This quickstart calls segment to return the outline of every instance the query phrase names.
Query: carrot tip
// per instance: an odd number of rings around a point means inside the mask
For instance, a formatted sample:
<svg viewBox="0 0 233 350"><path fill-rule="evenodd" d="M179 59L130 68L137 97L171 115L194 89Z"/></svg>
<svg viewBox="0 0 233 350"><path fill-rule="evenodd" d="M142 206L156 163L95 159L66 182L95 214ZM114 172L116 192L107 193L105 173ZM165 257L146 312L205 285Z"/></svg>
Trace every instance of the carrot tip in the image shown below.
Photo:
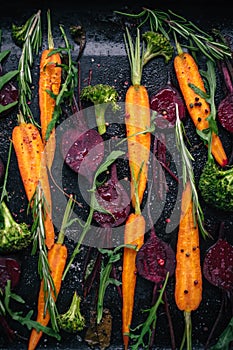
<svg viewBox="0 0 233 350"><path fill-rule="evenodd" d="M124 350L128 350L129 336L127 335L123 335L123 338Z"/></svg>
<svg viewBox="0 0 233 350"><path fill-rule="evenodd" d="M223 167L227 165L228 163L228 159L224 159L222 162L222 165Z"/></svg>

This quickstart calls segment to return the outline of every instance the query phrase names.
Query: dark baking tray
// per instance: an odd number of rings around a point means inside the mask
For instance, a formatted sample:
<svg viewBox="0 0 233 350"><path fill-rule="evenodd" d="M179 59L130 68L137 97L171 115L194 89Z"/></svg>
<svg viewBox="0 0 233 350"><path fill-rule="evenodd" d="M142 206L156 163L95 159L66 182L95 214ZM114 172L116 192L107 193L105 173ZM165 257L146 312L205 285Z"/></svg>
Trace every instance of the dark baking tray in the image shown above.
<svg viewBox="0 0 233 350"><path fill-rule="evenodd" d="M144 6L166 10L170 9L197 24L207 31L214 27L226 32L232 37L233 33L233 20L229 6L225 1L208 2L202 1L180 2L166 1L136 1L132 3L127 1L118 1L114 3L99 1L92 3L88 0L83 3L74 5L71 1L61 2L34 1L29 3L24 1L5 3L0 12L0 24L2 31L2 50L11 49L11 54L3 69L16 69L21 50L12 42L10 31L12 23L21 24L32 14L41 9L44 24L46 20L46 11L49 7L51 11L54 40L57 46L63 45L58 25L62 23L67 30L71 25L80 24L84 27L87 37L87 42L81 61L81 78L82 84L88 78L89 70L92 69L92 84L104 82L115 86L119 92L123 102L126 89L125 82L130 80L129 66L124 47L123 38L123 18L113 14L115 10L126 12L138 12ZM206 340L221 305L222 295L220 290L212 286L204 279L203 297L200 307L192 314L193 328L193 344L196 349L203 349ZM36 308L39 280L37 272L37 258L31 256L31 250L27 249L22 253L12 255L18 258L21 264L22 274L20 282L15 291L25 300L24 312ZM26 210L27 203L18 170L16 160L13 153L8 178L8 190L11 197L10 208L22 219L27 220ZM121 331L121 302L114 286L109 286L105 298L105 306L109 308L113 317L113 325L110 349L123 349ZM81 272L85 254L85 248L75 261L76 270L72 268L62 286L58 301L58 307L64 311L68 305L68 301L75 290L81 291ZM233 244L233 216L228 213L220 212L203 204L207 229L216 240L219 224L224 219L227 240ZM167 71L173 72L172 64L165 66L161 59L145 67L143 75L143 82L147 87L150 94L155 90L166 83ZM63 333L61 343L44 335L37 349L90 349L83 339L84 335L71 335ZM135 302L134 325L138 324L143 318L141 310L150 307L153 285L139 276L136 289ZM6 162L12 129L17 123L17 111L13 111L8 117L0 120L0 126L1 156ZM177 308L174 301L174 278L171 278L167 287L167 291L176 338L177 344L180 344L183 332L183 315ZM154 349L171 349L167 320L162 306L158 311L158 317ZM187 119L185 123L189 138L197 147L192 149L195 159L195 173L198 177L206 159L206 149L200 145L191 121ZM162 215L155 224L157 234L175 248L177 233L177 227L169 233L165 233L165 219L169 214L174 198L172 194ZM0 349L26 349L29 331L11 321L12 325L23 338L12 344L8 344L0 333ZM214 344L232 316L232 310L229 302L224 310L224 314L213 337ZM36 85L38 77L38 69L39 59L35 58L33 73L35 88L32 106L35 115L38 115ZM231 136L220 127L220 131L227 153L231 153L232 143ZM92 293L84 303L85 314L94 308ZM201 239L202 260L207 249L213 242L209 240L205 241ZM218 81L217 102L223 97L224 93ZM67 240L67 245L70 253L74 246L73 240ZM110 136L115 134L118 130L111 127L108 132ZM70 185L75 180L75 176L69 172ZM44 31L44 46L46 46L46 25ZM74 57L78 52L78 46L74 46ZM122 169L122 176L127 174L128 169Z"/></svg>

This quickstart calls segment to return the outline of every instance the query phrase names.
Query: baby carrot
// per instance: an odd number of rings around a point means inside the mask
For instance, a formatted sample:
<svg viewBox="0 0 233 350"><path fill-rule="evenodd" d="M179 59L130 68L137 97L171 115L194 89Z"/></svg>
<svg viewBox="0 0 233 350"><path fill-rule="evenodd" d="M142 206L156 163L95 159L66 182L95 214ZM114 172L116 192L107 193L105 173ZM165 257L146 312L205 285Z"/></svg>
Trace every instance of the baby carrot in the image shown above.
<svg viewBox="0 0 233 350"><path fill-rule="evenodd" d="M48 136L47 133L48 126L53 117L54 110L56 101L53 95L58 95L60 89L61 83L61 58L59 53L51 53L54 49L54 45L51 30L50 12L49 9L47 14L48 22L48 42L49 48L42 51L40 62L39 91L38 89L39 97L40 118L41 128L41 132L43 143L45 147L46 156L48 168L51 169L52 164L54 156L56 144L55 133L54 127Z"/></svg>
<svg viewBox="0 0 233 350"><path fill-rule="evenodd" d="M209 128L209 122L207 118L210 114L210 107L206 100L197 94L192 88L189 84L191 83L197 87L204 92L206 92L203 80L199 71L198 66L192 55L187 52L183 52L178 44L178 53L174 59L174 65L176 76L188 110L189 114L192 119L195 126L198 130L202 131ZM225 166L228 162L228 160L220 138L217 134L213 132L212 137L212 142L211 151L213 155L216 160L221 166Z"/></svg>

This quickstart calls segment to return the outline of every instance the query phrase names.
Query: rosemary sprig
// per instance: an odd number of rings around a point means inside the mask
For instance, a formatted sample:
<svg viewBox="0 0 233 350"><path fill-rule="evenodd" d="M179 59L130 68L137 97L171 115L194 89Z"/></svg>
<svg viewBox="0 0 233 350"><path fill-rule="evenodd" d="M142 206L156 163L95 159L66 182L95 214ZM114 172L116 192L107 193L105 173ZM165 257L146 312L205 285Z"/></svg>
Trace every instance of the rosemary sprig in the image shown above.
<svg viewBox="0 0 233 350"><path fill-rule="evenodd" d="M50 271L47 254L47 250L45 242L45 231L44 224L45 206L46 204L41 185L39 182L32 200L33 205L32 208L32 213L34 221L31 229L33 236L33 240L32 255L36 255L37 250L39 255L38 262L38 271L40 279L44 281L44 294L46 298L45 303L45 308L44 313L45 315L47 308L50 315L51 320L51 324L54 331L58 332L59 328L57 322L58 311L54 300L52 294L56 295L56 292L53 280Z"/></svg>
<svg viewBox="0 0 233 350"><path fill-rule="evenodd" d="M149 24L151 30L156 32L160 32L164 35L170 40L172 40L171 34L174 36L175 33L181 36L184 40L188 40L192 42L192 50L200 50L208 59L213 60L220 60L227 56L227 57L231 57L231 53L229 47L223 43L214 40L214 38L206 32L192 22L181 16L169 10L166 12L159 10L152 10L144 7L143 11L136 14L128 13L117 11L115 13L139 20L139 24L138 27L142 27L144 25Z"/></svg>
<svg viewBox="0 0 233 350"><path fill-rule="evenodd" d="M32 80L31 69L34 59L34 54L37 54L42 43L41 16L41 11L39 10L38 12L30 17L23 26L12 25L12 37L15 42L22 47L22 52L19 60L18 69L19 73L18 77L19 95L19 110L23 109L22 110L23 115L31 122L38 126L33 117L32 112L28 104L32 97L31 86Z"/></svg>
<svg viewBox="0 0 233 350"><path fill-rule="evenodd" d="M178 105L176 103L176 122L175 126L176 138L177 147L181 155L182 161L182 167L183 183L184 187L188 181L190 181L192 193L192 197L194 208L194 213L196 213L199 226L201 232L204 238L211 236L204 227L204 215L199 201L194 175L192 161L193 163L194 159L191 154L186 145L184 140L184 136L185 131L184 126L179 117Z"/></svg>

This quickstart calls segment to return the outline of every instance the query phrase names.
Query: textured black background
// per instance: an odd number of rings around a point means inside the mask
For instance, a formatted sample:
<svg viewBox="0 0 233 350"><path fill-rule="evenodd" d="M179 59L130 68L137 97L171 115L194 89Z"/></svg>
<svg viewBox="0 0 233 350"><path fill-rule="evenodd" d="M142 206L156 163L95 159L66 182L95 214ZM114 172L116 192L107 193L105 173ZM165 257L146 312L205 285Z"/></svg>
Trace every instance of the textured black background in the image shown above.
<svg viewBox="0 0 233 350"><path fill-rule="evenodd" d="M143 6L165 10L169 9L190 19L206 30L216 27L233 36L233 21L230 8L224 1L193 1L189 2L167 1L150 1L142 2L118 1L114 3L103 1L76 3L65 1L35 1L31 2L17 1L1 4L0 19L0 24L2 31L2 50L11 49L11 54L4 66L5 70L16 69L21 51L11 40L10 30L12 23L23 24L28 17L39 9L42 10L44 41L43 48L47 45L46 20L46 9L51 8L52 27L55 45L63 45L58 25L63 24L67 31L71 25L82 24L87 34L87 44L81 60L81 81L84 85L90 68L92 72L92 84L102 82L115 85L123 102L127 86L125 82L130 80L129 64L124 50L123 33L123 18L114 14L114 10L129 12L139 12ZM199 308L192 316L193 324L193 340L197 349L202 349L212 325L217 316L221 301L221 292L204 280L203 299ZM22 253L14 255L21 261L22 275L20 283L16 290L25 300L24 312L36 308L39 281L37 273L37 257L31 257L29 249ZM18 170L14 154L13 153L8 182L8 189L11 199L10 206L16 217L27 220L26 211L27 203ZM162 58L148 64L143 71L143 82L147 87L150 94L166 83L168 70L175 81L172 63L165 67ZM109 308L113 316L113 329L110 349L122 349L121 328L121 306L119 297L116 290L112 285L108 287L104 305ZM85 249L78 256L73 267L64 282L58 301L58 306L61 311L65 310L75 289L81 292L80 280L82 276L81 272ZM220 220L226 220L226 237L233 244L233 216L228 213L223 213L208 207L202 202L205 215L207 228L216 241ZM135 325L144 319L140 310L150 307L153 285L139 277L136 291L134 321ZM187 118L185 122L185 126L193 146L192 151L195 158L195 174L197 179L206 160L206 149L201 145L191 121ZM86 344L77 336L62 334L62 341L59 343L44 336L38 348L59 349L87 349ZM0 120L0 154L6 162L10 138L13 127L17 124L17 110L6 118ZM183 315L177 308L174 302L174 279L170 278L167 288L167 292L178 346L183 333ZM170 348L170 340L164 310L161 306L158 311L158 320L156 330L155 349ZM171 191L163 214L156 224L157 234L175 248L177 234L177 230L165 235L165 218L169 216L175 196ZM6 344L0 334L0 349L26 349L29 332L17 324L11 323L25 339L12 345ZM38 116L37 93L36 87L39 69L39 57L35 57L33 69L34 91L31 107L35 115ZM225 313L214 336L215 341L231 317L231 305L227 304ZM230 154L232 146L231 136L220 127L220 131L226 151ZM83 302L86 316L94 306L94 298L92 294ZM201 240L202 260L206 251L214 242ZM76 176L66 169L64 174L71 187ZM219 79L218 81L217 103L224 95ZM73 241L67 241L68 250L72 253ZM78 52L78 46L74 46L74 59ZM110 136L116 132L113 128L108 130ZM127 174L128 168L121 169L123 175Z"/></svg>

